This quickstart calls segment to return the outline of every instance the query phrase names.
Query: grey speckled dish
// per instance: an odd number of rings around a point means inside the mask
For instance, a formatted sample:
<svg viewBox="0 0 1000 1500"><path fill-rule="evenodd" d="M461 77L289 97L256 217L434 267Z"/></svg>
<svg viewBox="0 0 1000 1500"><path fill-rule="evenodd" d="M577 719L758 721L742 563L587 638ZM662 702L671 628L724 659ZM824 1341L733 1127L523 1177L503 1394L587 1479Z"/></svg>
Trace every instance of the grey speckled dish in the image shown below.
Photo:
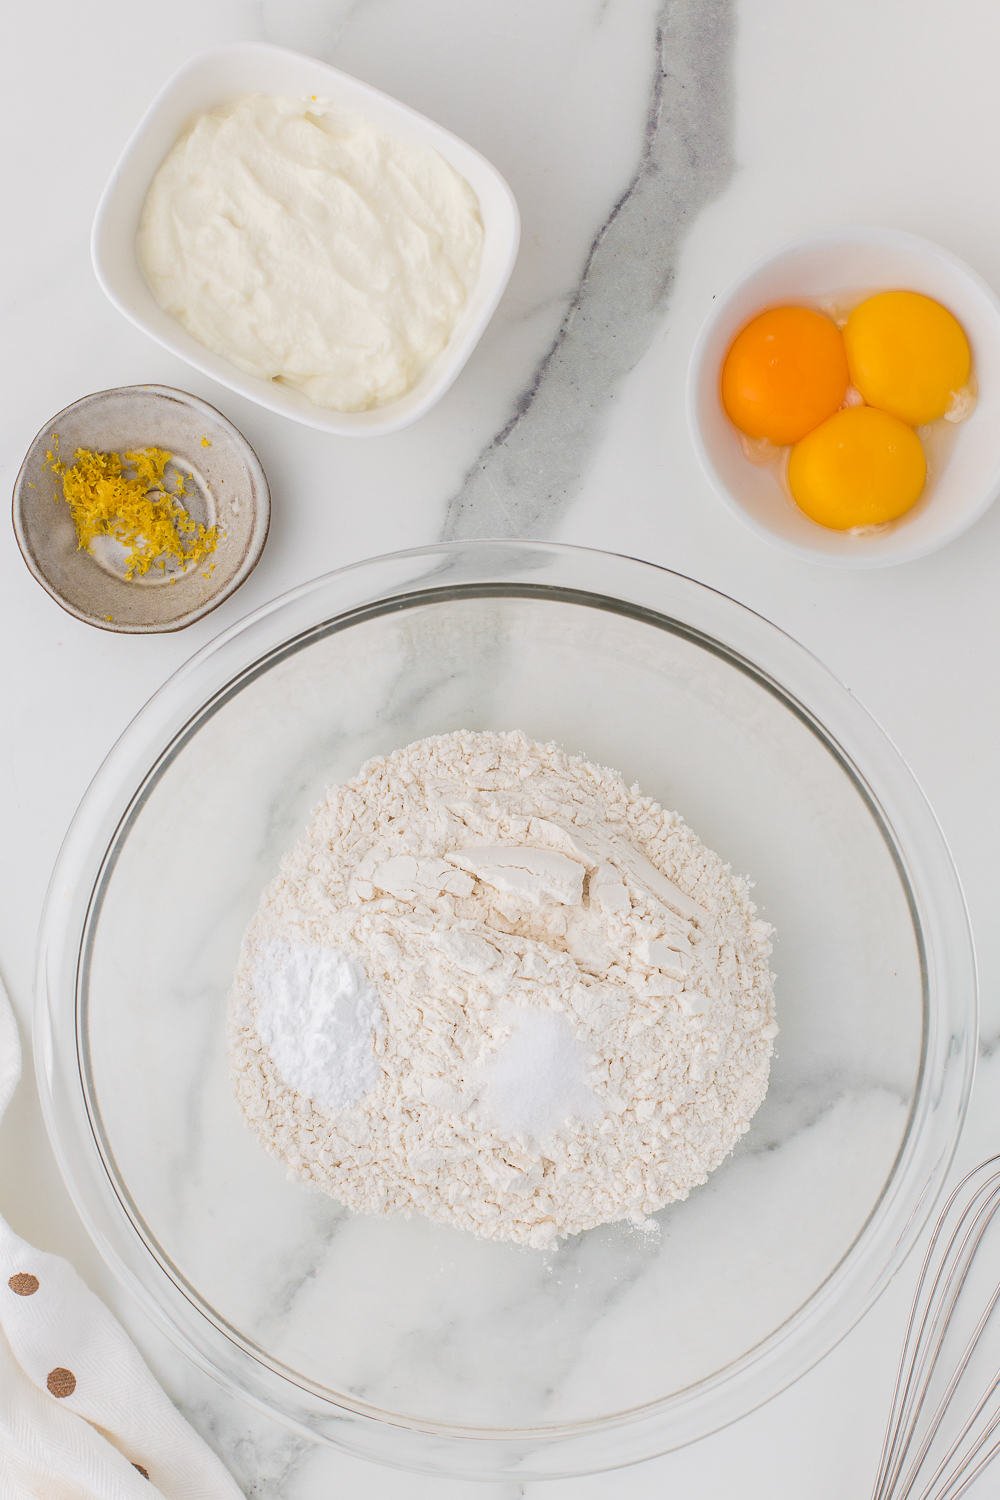
<svg viewBox="0 0 1000 1500"><path fill-rule="evenodd" d="M251 573L263 550L271 517L268 482L256 454L239 431L211 405L183 391L157 385L138 385L101 391L85 397L60 412L37 433L17 476L13 498L13 526L24 560L39 583L73 616L96 627L126 634L179 630L208 613L234 592ZM119 544L101 539L88 550L78 548L75 529L58 480L44 460L57 435L60 455L68 462L77 448L118 452L156 446L170 451L186 480L184 504L195 520L221 528L217 549L206 562L172 574L126 579Z"/></svg>

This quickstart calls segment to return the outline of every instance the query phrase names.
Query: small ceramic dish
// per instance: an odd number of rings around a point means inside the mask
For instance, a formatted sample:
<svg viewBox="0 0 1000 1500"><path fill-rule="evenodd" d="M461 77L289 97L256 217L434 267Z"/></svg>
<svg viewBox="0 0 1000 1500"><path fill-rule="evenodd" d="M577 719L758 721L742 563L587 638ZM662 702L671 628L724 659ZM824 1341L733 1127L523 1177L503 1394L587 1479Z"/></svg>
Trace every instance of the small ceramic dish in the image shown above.
<svg viewBox="0 0 1000 1500"><path fill-rule="evenodd" d="M193 58L169 80L137 126L103 193L92 229L92 258L98 281L113 304L133 323L192 366L262 406L310 426L340 435L366 436L394 432L421 418L448 390L483 335L511 275L519 243L519 215L512 192L498 171L469 145L419 113L361 81L311 57L267 45L247 43L218 49ZM135 244L144 198L155 172L179 136L195 117L228 101L253 93L327 98L366 118L385 132L436 151L467 180L477 196L485 232L478 280L447 345L409 392L387 405L360 413L325 410L292 388L248 374L200 343L157 303L140 269Z"/></svg>
<svg viewBox="0 0 1000 1500"><path fill-rule="evenodd" d="M904 232L857 227L797 241L762 262L716 301L695 342L689 373L688 412L693 440L704 470L724 502L758 534L813 561L849 567L881 566L912 560L944 546L982 516L1000 492L1000 301L995 293L969 266L941 246ZM829 530L808 519L786 492L779 467L751 463L720 402L720 374L729 345L744 323L769 306L789 302L848 309L867 295L887 289L917 290L938 300L960 320L971 343L977 395L974 411L929 451L929 475L925 491L912 511L886 527L859 534Z"/></svg>
<svg viewBox="0 0 1000 1500"><path fill-rule="evenodd" d="M122 633L148 633L179 630L213 610L245 581L258 561L266 540L270 517L269 487L258 457L240 432L211 405L182 391L155 385L139 385L106 390L84 397L52 418L34 438L15 481L12 521L20 550L33 576L63 608L78 619L102 629ZM219 542L210 557L179 572L126 578L123 549L111 539L98 538L90 549L81 549L61 485L45 457L56 445L63 460L70 463L77 448L117 452L157 446L168 451L185 482L184 505L194 520L220 529Z"/></svg>

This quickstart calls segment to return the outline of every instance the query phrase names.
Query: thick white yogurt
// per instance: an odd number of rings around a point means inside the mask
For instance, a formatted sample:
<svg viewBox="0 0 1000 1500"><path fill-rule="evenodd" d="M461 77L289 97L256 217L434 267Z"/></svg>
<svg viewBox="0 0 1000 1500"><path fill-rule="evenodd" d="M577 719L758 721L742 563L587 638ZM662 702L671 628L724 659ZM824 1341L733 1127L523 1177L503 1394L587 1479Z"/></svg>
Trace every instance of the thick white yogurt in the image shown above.
<svg viewBox="0 0 1000 1500"><path fill-rule="evenodd" d="M140 264L156 299L200 342L247 372L298 388L314 403L333 410L357 412L403 396L447 343L478 275L483 233L478 201L470 185L435 152L382 133L365 121L328 103L255 95L202 116L171 150L152 181L144 204L137 241Z"/></svg>

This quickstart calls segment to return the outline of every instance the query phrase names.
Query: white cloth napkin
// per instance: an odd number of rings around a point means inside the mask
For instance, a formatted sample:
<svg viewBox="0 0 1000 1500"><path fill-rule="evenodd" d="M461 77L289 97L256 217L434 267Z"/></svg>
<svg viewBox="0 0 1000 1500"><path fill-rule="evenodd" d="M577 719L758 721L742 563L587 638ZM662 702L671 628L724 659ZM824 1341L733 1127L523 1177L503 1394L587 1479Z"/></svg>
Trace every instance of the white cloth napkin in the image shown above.
<svg viewBox="0 0 1000 1500"><path fill-rule="evenodd" d="M0 1218L0 1500L158 1500L239 1500L240 1493L225 1469L168 1400L123 1329L65 1260L30 1247ZM5 1112L21 1073L20 1045L10 1002L0 980L0 1119Z"/></svg>

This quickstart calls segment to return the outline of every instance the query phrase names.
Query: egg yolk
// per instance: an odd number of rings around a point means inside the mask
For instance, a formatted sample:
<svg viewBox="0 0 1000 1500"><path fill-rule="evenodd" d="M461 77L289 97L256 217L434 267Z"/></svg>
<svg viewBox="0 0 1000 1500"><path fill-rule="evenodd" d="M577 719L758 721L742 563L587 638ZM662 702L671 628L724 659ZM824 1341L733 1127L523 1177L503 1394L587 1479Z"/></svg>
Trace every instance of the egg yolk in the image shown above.
<svg viewBox="0 0 1000 1500"><path fill-rule="evenodd" d="M926 477L926 462L922 444L912 428L893 416L870 407L853 407L838 412L797 443L789 457L788 482L795 502L813 520L826 527L841 530L877 525L897 519L913 506L923 490Z"/></svg>
<svg viewBox="0 0 1000 1500"><path fill-rule="evenodd" d="M724 361L721 380L722 403L729 418L744 435L780 446L796 442L841 407L850 378L842 334L830 318L812 308L790 305L768 309L749 322L737 335Z"/></svg>
<svg viewBox="0 0 1000 1500"><path fill-rule="evenodd" d="M915 426L944 417L955 394L970 380L971 352L965 333L956 318L938 302L922 294L905 291L889 291L868 298L851 312L844 330L851 380L867 402Z"/></svg>

